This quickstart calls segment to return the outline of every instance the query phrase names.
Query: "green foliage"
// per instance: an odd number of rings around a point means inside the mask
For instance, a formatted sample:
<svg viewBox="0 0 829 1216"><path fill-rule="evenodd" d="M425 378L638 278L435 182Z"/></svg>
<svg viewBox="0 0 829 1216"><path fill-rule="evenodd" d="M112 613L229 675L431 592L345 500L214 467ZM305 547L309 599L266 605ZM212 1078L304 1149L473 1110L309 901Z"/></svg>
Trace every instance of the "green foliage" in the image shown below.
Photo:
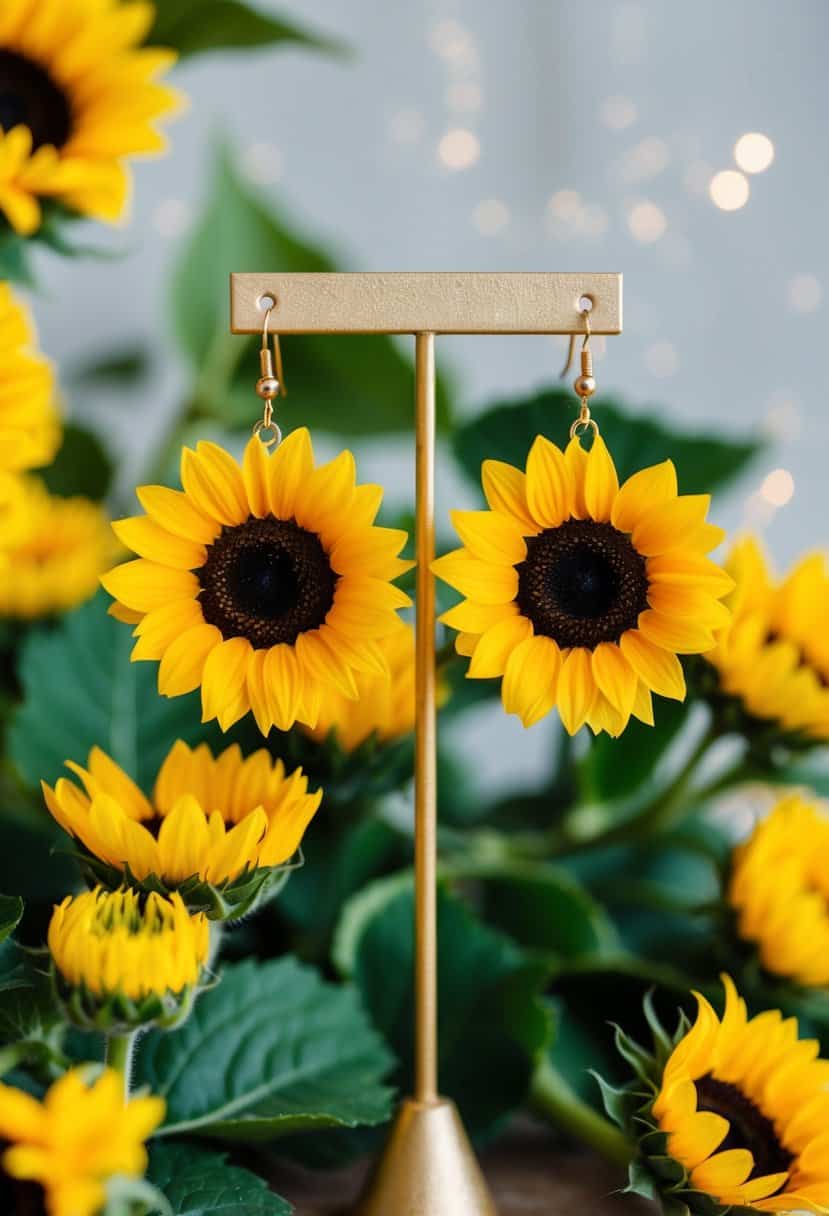
<svg viewBox="0 0 829 1216"><path fill-rule="evenodd" d="M246 1169L228 1163L226 1155L184 1142L162 1142L152 1145L148 1178L165 1196L175 1216L288 1216L293 1209L289 1203L269 1190L263 1180Z"/></svg>
<svg viewBox="0 0 829 1216"><path fill-rule="evenodd" d="M14 932L23 915L24 907L22 899L16 896L0 895L0 944L6 941L9 936Z"/></svg>
<svg viewBox="0 0 829 1216"><path fill-rule="evenodd" d="M689 434L665 425L664 416L634 415L620 403L602 396L596 403L594 412L622 480L642 468L670 458L676 466L681 493L707 493L721 488L743 471L764 446L759 439L727 439L711 433ZM482 460L494 457L523 469L530 446L537 434L542 434L563 447L578 404L575 396L562 387L542 391L530 398L498 403L456 430L453 439L453 449L461 466L475 483L479 485Z"/></svg>
<svg viewBox="0 0 829 1216"><path fill-rule="evenodd" d="M65 497L81 495L96 501L104 500L110 488L114 470L112 460L98 436L87 428L76 423L65 423L63 429L63 441L53 463L39 474L51 493Z"/></svg>
<svg viewBox="0 0 829 1216"><path fill-rule="evenodd" d="M140 1041L136 1061L136 1077L168 1102L163 1135L190 1132L223 1139L266 1140L299 1130L381 1123L390 1115L392 1092L382 1081L392 1063L388 1050L371 1027L352 988L326 985L314 970L287 958L259 964L251 960L225 967L220 984L199 997L189 1022L170 1034L154 1032Z"/></svg>
<svg viewBox="0 0 829 1216"><path fill-rule="evenodd" d="M209 200L176 269L173 285L174 329L199 378L189 414L215 418L230 426L250 426L262 409L253 389L259 371L254 342L229 334L226 302L229 273L266 269L283 272L331 271L335 266L326 252L295 235L291 225L272 207L267 207L242 183L227 147L218 149ZM413 374L410 362L390 338L375 335L338 337L305 334L283 340L286 382L289 390L287 401L278 403L279 419L289 428L300 421L344 435L373 435L410 430L413 424ZM448 425L449 407L445 384L438 383L438 416L441 427ZM293 412L295 401L302 413ZM276 315L272 327L279 329Z"/></svg>
<svg viewBox="0 0 829 1216"><path fill-rule="evenodd" d="M479 1136L493 1131L526 1097L535 1064L551 1033L548 1015L538 996L548 974L547 966L531 958L507 937L480 923L463 904L442 890L439 899L439 1061L441 1090L456 1100L471 1131ZM413 894L410 876L402 875L370 885L346 904L335 943L334 956L341 971L355 978L371 1015L401 1061L400 1086L410 1093L412 1081L413 935Z"/></svg>
<svg viewBox="0 0 829 1216"><path fill-rule="evenodd" d="M108 597L103 592L64 618L55 630L33 631L23 646L18 667L23 696L21 705L13 717L9 741L9 754L29 784L36 787L41 779L54 784L68 758L83 764L90 748L96 744L109 754L145 789L151 785L162 760L177 737L192 743L204 736L197 695L168 699L157 696L155 664L129 662L132 643L129 629L107 614Z"/></svg>
<svg viewBox="0 0 829 1216"><path fill-rule="evenodd" d="M341 54L344 48L338 41L309 31L288 20L262 12L239 0L157 0L155 21L147 39L147 43L172 47L183 57L206 51L234 49L256 49L286 44L324 52Z"/></svg>
<svg viewBox="0 0 829 1216"><path fill-rule="evenodd" d="M114 349L103 355L82 362L70 369L68 377L75 388L122 387L131 386L146 378L151 368L151 356L149 351L144 345L130 344Z"/></svg>

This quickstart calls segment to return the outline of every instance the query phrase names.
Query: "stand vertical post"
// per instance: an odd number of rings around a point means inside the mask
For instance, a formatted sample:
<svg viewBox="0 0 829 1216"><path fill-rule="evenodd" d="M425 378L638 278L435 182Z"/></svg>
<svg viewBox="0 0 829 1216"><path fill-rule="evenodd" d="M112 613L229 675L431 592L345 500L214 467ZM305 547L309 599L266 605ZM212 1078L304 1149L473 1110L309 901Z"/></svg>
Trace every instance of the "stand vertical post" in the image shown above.
<svg viewBox="0 0 829 1216"><path fill-rule="evenodd" d="M435 586L431 566L435 553L435 341L433 333L416 334L416 546L417 568L416 611L416 756L415 767L416 975L416 1026L415 1099L423 1104L435 1101L438 1090L437 1044L437 907L436 903L437 807L436 727Z"/></svg>

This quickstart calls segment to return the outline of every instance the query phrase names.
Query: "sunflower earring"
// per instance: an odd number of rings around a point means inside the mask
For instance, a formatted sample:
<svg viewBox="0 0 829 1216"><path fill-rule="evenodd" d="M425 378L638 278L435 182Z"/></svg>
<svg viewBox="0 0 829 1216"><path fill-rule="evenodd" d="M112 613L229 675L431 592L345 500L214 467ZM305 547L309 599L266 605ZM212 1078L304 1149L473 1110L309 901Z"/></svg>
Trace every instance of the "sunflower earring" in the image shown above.
<svg viewBox="0 0 829 1216"><path fill-rule="evenodd" d="M315 467L309 430L300 426L283 441L273 414L273 401L285 393L278 339L274 334L276 370L268 346L268 323L277 301L262 296L264 318L257 392L266 404L239 463L219 445L204 441L181 453L181 491L159 486L138 487L137 495L147 514L116 522L116 535L139 556L105 574L101 582L115 600L109 612L135 626L133 660L159 660L158 692L171 698L201 688L204 722L216 718L224 731L251 710L262 733L300 723L314 729L332 693L357 698L355 672L387 675L387 661L377 642L403 626L397 612L411 601L392 581L411 566L397 556L407 541L407 532L373 525L382 500L381 486L356 484L355 458L347 449L327 464Z"/></svg>
<svg viewBox="0 0 829 1216"><path fill-rule="evenodd" d="M715 647L715 632L729 621L729 613L720 601L733 585L729 576L706 555L722 541L724 533L706 521L710 495L679 495L675 468L670 460L635 473L620 487L614 462L591 415L589 401L596 388L590 349L589 309L581 309L584 320L581 373L574 384L580 409L564 451L541 434L533 441L524 471L493 459L482 463L482 484L489 511L452 511L452 520L464 546L435 561L434 572L466 598L440 618L459 632L455 648L470 659L468 678L502 678L502 705L528 728L556 707L566 730L574 735L584 724L618 737L632 717L653 725L652 693L683 701L686 690L679 654L703 653ZM593 438L589 451L581 445L588 433Z"/></svg>

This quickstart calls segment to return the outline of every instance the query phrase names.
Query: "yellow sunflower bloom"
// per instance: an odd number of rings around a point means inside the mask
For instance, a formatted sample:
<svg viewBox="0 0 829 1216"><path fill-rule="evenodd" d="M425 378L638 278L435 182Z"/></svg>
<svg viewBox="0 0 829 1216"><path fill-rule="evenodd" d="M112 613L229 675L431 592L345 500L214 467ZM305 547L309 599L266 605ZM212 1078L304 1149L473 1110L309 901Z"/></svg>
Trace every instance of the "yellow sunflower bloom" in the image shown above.
<svg viewBox="0 0 829 1216"><path fill-rule="evenodd" d="M14 294L7 283L0 282L0 475L45 465L51 462L60 443L60 424L54 400L54 381L50 364L36 348L34 331L28 312Z"/></svg>
<svg viewBox="0 0 829 1216"><path fill-rule="evenodd" d="M720 692L737 700L751 718L774 723L781 731L814 740L829 740L829 576L824 555L817 553L806 555L781 582L773 578L758 542L749 536L735 545L725 565L737 583L728 601L733 614L731 626L718 635L716 648L705 655L718 673Z"/></svg>
<svg viewBox="0 0 829 1216"><path fill-rule="evenodd" d="M575 438L564 452L540 435L531 447L525 473L501 461L485 460L481 474L489 511L454 511L451 516L465 546L435 561L434 572L468 598L440 618L458 631L457 650L471 659L467 675L472 678L502 677L502 705L529 727L556 707L570 735L587 722L594 732L622 733L631 716L653 724L651 692L682 701L687 690L678 654L694 654L713 649L715 632L727 623L730 615L719 600L733 586L730 577L705 555L724 538L721 530L706 522L709 495L679 496L675 468L670 461L642 470L619 486L615 465L600 436L587 453Z"/></svg>
<svg viewBox="0 0 829 1216"><path fill-rule="evenodd" d="M390 742L413 731L415 716L415 655L414 632L411 626L407 625L380 642L380 649L388 664L388 675L360 672L355 674L358 698L356 702L340 694L330 694L321 709L316 728L306 732L320 743L333 731L340 746L346 752L352 752L372 736L383 742Z"/></svg>
<svg viewBox="0 0 829 1216"><path fill-rule="evenodd" d="M100 505L82 497L65 498L51 495L40 481L32 477L21 477L5 516L4 553L15 574L0 581L0 617L33 619L68 610L90 598L97 590L101 573L111 563L118 547L114 542L108 517Z"/></svg>
<svg viewBox="0 0 829 1216"><path fill-rule="evenodd" d="M784 797L733 854L728 900L736 912L739 936L756 944L763 967L773 975L782 976L808 987L829 987L829 818L818 805L794 792Z"/></svg>
<svg viewBox="0 0 829 1216"><path fill-rule="evenodd" d="M178 888L190 906L205 906L213 915L227 904L235 916L240 916L253 896L260 896L269 871L285 865L297 852L306 829L322 800L322 791L308 793L308 780L300 768L287 775L282 760L273 761L264 749L244 759L237 744L214 757L205 743L192 750L185 742L176 741L159 770L152 798L148 799L124 771L98 747L91 750L86 768L67 762L84 787L60 777L54 789L43 783L47 807L63 829L80 841L89 854L112 869L113 886L126 878L159 880L169 892Z"/></svg>
<svg viewBox="0 0 829 1216"><path fill-rule="evenodd" d="M123 1079L115 1070L106 1069L94 1076L93 1069L81 1066L69 1070L49 1088L42 1101L20 1090L0 1083L0 1139L4 1146L0 1160L2 1171L10 1178L35 1185L41 1193L44 1211L50 1216L98 1216L107 1202L107 1182L114 1177L140 1178L147 1168L147 1155L144 1143L162 1121L166 1107L162 1099L145 1095L125 1100Z"/></svg>
<svg viewBox="0 0 829 1216"><path fill-rule="evenodd" d="M407 539L406 532L373 526L383 493L377 485L356 486L354 457L347 451L316 469L308 430L300 427L271 454L255 436L247 445L241 468L225 450L207 441L182 453L182 492L151 485L136 492L148 514L116 523L119 539L142 556L109 572L101 581L117 602L113 610L121 619L136 622L134 660L160 660L158 684L160 694L174 697L201 686L203 720L217 719L223 731L251 710L263 735L274 726L285 731L298 721L314 729L330 692L357 700L356 672L387 674L388 667L378 642L402 627L397 610L410 604L409 597L389 582L409 567L397 557Z"/></svg>
<svg viewBox="0 0 829 1216"><path fill-rule="evenodd" d="M17 233L28 236L41 226L41 198L53 198L77 213L108 221L118 221L127 207L130 185L127 157L162 152L166 143L156 128L156 121L180 107L179 95L157 79L176 59L174 51L140 46L153 22L155 10L151 3L99 0L4 0L0 15L0 210Z"/></svg>
<svg viewBox="0 0 829 1216"><path fill-rule="evenodd" d="M723 977L727 999L721 1020L704 997L695 993L699 1013L693 1026L681 1039L666 1062L651 1114L658 1128L667 1135L667 1154L686 1171L688 1189L711 1197L723 1206L746 1206L762 1211L823 1213L829 1202L829 1060L819 1059L819 1043L799 1038L796 1018L785 1019L776 1009L748 1018L745 1004L728 977Z"/></svg>
<svg viewBox="0 0 829 1216"><path fill-rule="evenodd" d="M65 987L105 1000L119 996L138 1003L148 997L180 997L195 988L209 956L209 922L203 914L191 915L177 891L166 897L151 891L148 895L128 889L108 892L99 887L75 896L68 896L54 910L48 930L48 945L59 979Z"/></svg>

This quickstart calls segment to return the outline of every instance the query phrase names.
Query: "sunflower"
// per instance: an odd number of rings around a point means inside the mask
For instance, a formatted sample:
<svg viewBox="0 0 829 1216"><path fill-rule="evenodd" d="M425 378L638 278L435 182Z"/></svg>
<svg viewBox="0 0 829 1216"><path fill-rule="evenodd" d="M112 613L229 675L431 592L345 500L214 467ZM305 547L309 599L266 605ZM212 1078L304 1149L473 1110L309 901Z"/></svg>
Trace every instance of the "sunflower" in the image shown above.
<svg viewBox="0 0 829 1216"><path fill-rule="evenodd" d="M754 723L772 724L777 731L801 741L829 740L829 574L823 554L807 554L781 582L773 578L757 540L748 536L735 545L726 564L737 585L728 599L733 613L731 626L719 633L716 648L705 655L719 676L717 692L736 702Z"/></svg>
<svg viewBox="0 0 829 1216"><path fill-rule="evenodd" d="M60 441L60 423L54 401L54 385L51 365L36 348L34 331L28 312L14 294L7 283L0 282L0 475L46 465L52 460Z"/></svg>
<svg viewBox="0 0 829 1216"><path fill-rule="evenodd" d="M19 477L17 490L6 513L5 554L15 574L0 581L0 617L32 619L68 610L91 597L96 591L101 573L110 563L117 550L106 513L100 505L82 497L65 498L51 495L40 481L33 477Z"/></svg>
<svg viewBox="0 0 829 1216"><path fill-rule="evenodd" d="M693 1027L684 1019L673 1042L647 1009L655 1037L654 1055L650 1055L620 1032L617 1040L621 1051L637 1071L638 1079L621 1092L602 1085L608 1112L639 1140L639 1157L631 1169L631 1189L661 1199L665 1211L721 1216L734 1208L763 1211L824 1213L829 1202L829 1060L820 1059L818 1041L799 1039L797 1020L770 1009L750 1019L730 977L722 976L727 999L721 1020L703 995L694 993L699 1010Z"/></svg>
<svg viewBox="0 0 829 1216"><path fill-rule="evenodd" d="M57 822L89 851L94 874L116 887L127 878L152 889L179 890L191 909L203 907L213 917L241 914L274 890L275 880L299 848L305 829L321 803L322 791L308 793L308 781L300 768L288 775L281 759L274 762L263 748L245 760L237 744L214 757L205 743L194 749L177 740L160 768L151 801L112 759L96 746L90 752L86 769L72 762L67 763L84 788L65 778L58 779L55 788L42 784L47 805Z"/></svg>
<svg viewBox="0 0 829 1216"><path fill-rule="evenodd" d="M358 699L354 701L340 694L329 695L322 708L315 729L306 732L321 743L333 732L340 747L349 754L373 736L380 742L390 742L411 732L414 726L415 714L415 655L414 632L411 626L407 625L380 642L380 648L388 666L388 675L360 672L355 675Z"/></svg>
<svg viewBox="0 0 829 1216"><path fill-rule="evenodd" d="M201 686L203 721L216 718L224 731L251 709L263 735L273 726L286 730L298 721L314 729L331 692L357 699L356 672L385 675L389 669L378 642L403 626L396 611L411 601L389 582L409 567L396 557L407 540L406 532L373 526L383 494L377 485L356 486L354 457L346 450L329 463L315 468L308 430L300 427L271 454L255 436L247 443L241 468L225 450L207 441L183 452L181 466L182 492L153 485L136 491L148 514L115 524L119 539L142 556L113 570L101 580L116 600L114 614L136 624L133 660L160 660L158 684L160 694L174 697Z"/></svg>
<svg viewBox="0 0 829 1216"><path fill-rule="evenodd" d="M600 436L587 453L575 438L564 452L540 435L530 449L525 473L501 461L485 460L481 474L489 511L454 511L451 517L465 546L435 561L434 572L468 598L442 616L442 621L460 631L455 647L470 658L469 678L501 677L504 708L530 727L556 706L566 730L573 735L586 721L594 732L622 733L631 716L653 724L651 692L680 700L685 698L684 674L677 655L703 652L714 647L714 631L727 623L728 613L719 600L732 586L730 578L705 556L724 537L721 530L706 522L709 495L678 496L676 473L670 461L639 471L620 487L614 463Z"/></svg>
<svg viewBox="0 0 829 1216"><path fill-rule="evenodd" d="M100 887L66 899L53 910L47 936L58 992L68 1016L79 1024L115 1032L116 1026L133 1028L153 1022L175 1025L189 1009L209 953L209 922L203 914L190 915L178 891L164 897L156 892L144 893L125 888L110 892Z"/></svg>
<svg viewBox="0 0 829 1216"><path fill-rule="evenodd" d="M131 183L126 161L131 155L161 152L166 143L155 127L156 120L180 107L179 95L156 80L177 58L171 50L139 46L152 25L156 11L150 3L97 0L4 0L0 15L0 210L14 230L24 236L37 231L41 222L40 198L52 198L76 213L112 222L124 215Z"/></svg>
<svg viewBox="0 0 829 1216"><path fill-rule="evenodd" d="M798 792L786 795L734 852L727 898L737 915L737 927L740 938L756 944L763 967L771 974L785 977L807 987L829 988L829 819L816 802L807 802Z"/></svg>
<svg viewBox="0 0 829 1216"><path fill-rule="evenodd" d="M0 1140L4 1145L0 1159L0 1173L22 1185L32 1184L49 1216L98 1216L107 1202L107 1184L111 1178L140 1178L148 1167L144 1142L162 1122L166 1103L159 1097L139 1096L125 1101L123 1078L112 1069L95 1070L86 1065L70 1069L52 1084L41 1101L17 1088L0 1083ZM24 1210L39 1211L39 1205Z"/></svg>

